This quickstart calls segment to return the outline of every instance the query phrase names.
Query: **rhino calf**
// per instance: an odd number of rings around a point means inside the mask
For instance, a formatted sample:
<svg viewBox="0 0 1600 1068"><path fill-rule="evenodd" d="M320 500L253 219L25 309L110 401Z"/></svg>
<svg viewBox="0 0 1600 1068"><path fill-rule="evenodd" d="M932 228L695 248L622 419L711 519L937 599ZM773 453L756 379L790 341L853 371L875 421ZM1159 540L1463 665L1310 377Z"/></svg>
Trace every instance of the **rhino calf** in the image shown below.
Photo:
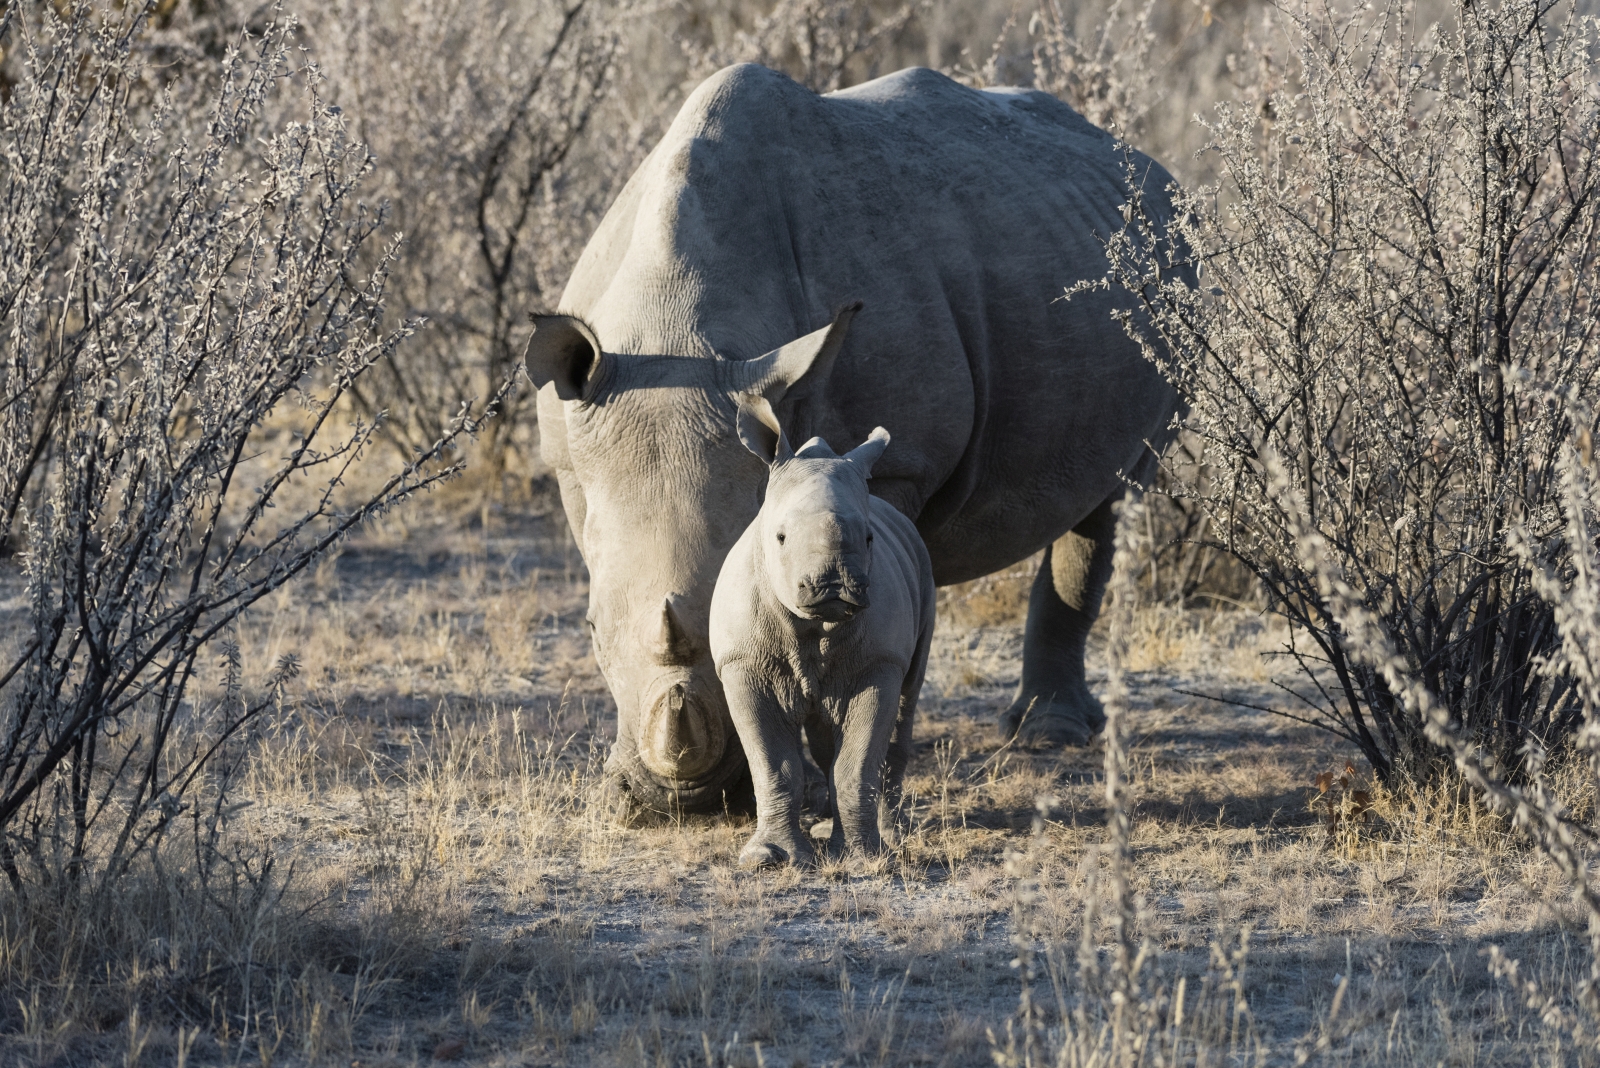
<svg viewBox="0 0 1600 1068"><path fill-rule="evenodd" d="M804 781L801 727L819 766L827 773L833 828L829 848L836 855L848 849L874 855L882 850L881 820L891 818L909 752L916 698L923 681L935 619L935 587L929 555L912 521L867 491L871 468L890 442L880 426L859 446L840 458L818 437L793 452L768 402L757 394L739 396L737 429L741 442L769 466L766 495L758 513L724 560L710 604L710 652L752 773L758 816L757 829L738 857L741 865L810 864L816 857L799 821Z"/></svg>

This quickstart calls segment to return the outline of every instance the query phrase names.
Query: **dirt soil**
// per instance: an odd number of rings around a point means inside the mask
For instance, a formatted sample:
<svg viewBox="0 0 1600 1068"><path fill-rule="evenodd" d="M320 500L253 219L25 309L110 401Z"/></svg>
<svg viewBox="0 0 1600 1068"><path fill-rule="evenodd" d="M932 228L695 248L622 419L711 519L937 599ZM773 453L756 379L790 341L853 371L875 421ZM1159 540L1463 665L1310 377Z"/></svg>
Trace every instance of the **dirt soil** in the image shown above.
<svg viewBox="0 0 1600 1068"><path fill-rule="evenodd" d="M585 578L559 508L546 486L532 504L462 517L448 499L391 517L253 615L240 634L249 672L293 651L304 668L295 692L254 741L234 836L274 854L323 943L301 979L253 1005L222 1010L183 1056L187 1063L235 1063L274 1020L277 1063L553 1065L989 1064L1019 1023L1019 945L1032 954L1043 1050L1059 1007L1045 972L1054 959L1071 1007L1086 903L1105 889L1103 750L1033 751L1003 744L995 724L1017 682L1027 575L946 593L917 725L901 841L886 861L834 861L815 871L741 872L733 863L751 825L727 814L644 831L619 828L602 813L600 772L615 713L584 636ZM1265 708L1294 708L1264 657L1282 639L1261 615L1140 608L1126 722L1134 784L1134 879L1154 977L1210 990L1241 969L1247 1002L1234 1063L1293 1063L1297 1047L1342 1063L1521 1063L1538 1050L1560 1063L1571 1050L1537 1032L1517 993L1488 974L1483 948L1499 943L1549 983L1583 970L1567 894L1554 874L1469 805L1430 815L1390 805L1360 776L1343 791L1368 790L1367 815L1329 827L1318 773L1343 773L1351 748ZM176 1063L183 1033L157 1029L144 1063ZM1091 921L1090 949L1113 938L1104 915ZM1092 684L1104 684L1103 651L1091 649Z"/></svg>

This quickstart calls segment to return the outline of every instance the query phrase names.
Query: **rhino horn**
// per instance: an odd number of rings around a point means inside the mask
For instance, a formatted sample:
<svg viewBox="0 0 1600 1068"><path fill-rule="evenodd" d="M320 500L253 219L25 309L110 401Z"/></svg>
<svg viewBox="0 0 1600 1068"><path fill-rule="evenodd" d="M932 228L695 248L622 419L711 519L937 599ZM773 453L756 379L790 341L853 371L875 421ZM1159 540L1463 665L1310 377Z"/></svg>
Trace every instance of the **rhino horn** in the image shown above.
<svg viewBox="0 0 1600 1068"><path fill-rule="evenodd" d="M728 364L731 392L759 394L774 404L806 385L826 380L845 340L854 316L862 309L862 302L856 301L841 308L828 326L808 334L755 359Z"/></svg>
<svg viewBox="0 0 1600 1068"><path fill-rule="evenodd" d="M683 624L673 596L669 595L664 599L662 613L654 651L656 661L662 665L679 666L692 664L694 660L693 644Z"/></svg>
<svg viewBox="0 0 1600 1068"><path fill-rule="evenodd" d="M693 779L702 776L717 766L726 747L726 731L720 719L708 714L690 698L683 683L678 682L671 685L653 704L648 711L638 750L641 761L651 772L668 779Z"/></svg>
<svg viewBox="0 0 1600 1068"><path fill-rule="evenodd" d="M529 377L537 389L553 382L558 397L563 400L583 400L586 389L592 386L601 363L602 349L592 330L578 318L565 315L532 315L533 329L524 356L524 363Z"/></svg>

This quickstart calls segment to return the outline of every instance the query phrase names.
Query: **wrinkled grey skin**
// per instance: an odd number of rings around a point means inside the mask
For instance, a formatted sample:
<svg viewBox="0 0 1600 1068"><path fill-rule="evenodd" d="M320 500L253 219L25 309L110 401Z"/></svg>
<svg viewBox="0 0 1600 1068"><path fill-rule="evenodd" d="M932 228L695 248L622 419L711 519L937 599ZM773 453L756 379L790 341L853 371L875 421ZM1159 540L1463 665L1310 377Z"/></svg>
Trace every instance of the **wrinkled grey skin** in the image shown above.
<svg viewBox="0 0 1600 1068"><path fill-rule="evenodd" d="M756 396L741 404L738 435L770 471L765 499L757 516L731 549L720 570L710 609L709 646L753 780L758 826L738 858L744 867L791 863L808 866L816 859L800 823L806 776L800 743L802 725L814 760L827 776L834 856L850 850L874 856L882 850L881 822L892 818L909 752L916 700L923 680L934 626L936 594L931 563L913 523L867 490L871 469L890 442L882 427L841 459L818 437L793 453L765 399Z"/></svg>
<svg viewBox="0 0 1600 1068"><path fill-rule="evenodd" d="M1119 298L1104 289L1061 302L1062 288L1104 274L1103 238L1120 227L1126 192L1122 151L1064 104L1040 92L967 89L932 71L913 69L822 97L761 66L728 67L699 87L610 209L578 262L555 316L537 317L526 365L539 390L541 442L591 578L590 617L597 658L618 705L617 737L608 766L645 810L721 810L749 781L707 641L711 594L722 559L756 514L767 471L735 435L736 393L760 393L794 437L860 441L878 420L895 427L895 448L875 469L870 490L917 524L941 585L976 578L1048 548L1030 603L1022 684L1002 724L1036 741L1084 744L1104 720L1084 680L1083 649L1111 563L1111 505L1167 441L1178 399L1111 316ZM1149 212L1170 215L1167 172L1137 154L1132 156Z"/></svg>

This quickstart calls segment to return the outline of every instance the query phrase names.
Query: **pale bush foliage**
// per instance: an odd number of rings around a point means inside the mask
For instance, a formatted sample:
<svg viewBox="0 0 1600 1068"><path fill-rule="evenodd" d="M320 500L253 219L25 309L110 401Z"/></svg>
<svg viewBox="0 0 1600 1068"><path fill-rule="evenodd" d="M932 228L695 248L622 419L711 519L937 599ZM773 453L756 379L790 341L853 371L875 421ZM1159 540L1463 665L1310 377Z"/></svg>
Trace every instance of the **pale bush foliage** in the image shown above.
<svg viewBox="0 0 1600 1068"><path fill-rule="evenodd" d="M735 62L752 62L782 70L800 83L820 93L830 92L889 73L894 67L885 68L898 42L923 5L914 0L881 12L863 0L778 0L769 11L757 17L749 31L736 31L729 46L707 49L695 67L707 71Z"/></svg>
<svg viewBox="0 0 1600 1068"><path fill-rule="evenodd" d="M1264 464L1273 489L1285 504L1291 535L1303 566L1314 578L1320 599L1339 628L1353 663L1376 674L1423 728L1430 742L1448 755L1458 772L1495 810L1508 816L1562 872L1587 916L1591 951L1589 975L1578 984L1577 995L1589 1018L1571 1013L1557 994L1546 991L1536 979L1522 974L1518 963L1497 952L1491 958L1494 972L1509 981L1548 1025L1563 1030L1581 1044L1593 1045L1600 1020L1600 881L1593 872L1591 831L1573 817L1545 773L1546 754L1537 737L1527 741L1519 783L1508 782L1480 743L1471 737L1397 650L1384 622L1345 579L1326 540L1313 524L1291 476L1275 456L1268 455ZM1596 686L1600 649L1600 575L1594 534L1596 515L1592 461L1585 465L1572 445L1562 445L1556 465L1559 472L1558 506L1566 519L1560 531L1540 543L1521 525L1507 535L1512 551L1533 574L1533 584L1557 622L1558 645L1549 658L1529 667L1570 683L1582 719L1573 741L1600 783L1600 690Z"/></svg>
<svg viewBox="0 0 1600 1068"><path fill-rule="evenodd" d="M433 440L464 403L475 403L515 374L528 333L527 312L553 309L589 234L690 89L703 77L730 62L755 61L778 67L820 92L875 75L916 9L910 3L884 15L855 0L778 0L769 12L740 10L750 27L706 34L700 9L656 9L615 0L520 4L499 0L422 0L416 3L335 1L310 10L305 37L328 81L326 92L379 162L367 190L387 203L404 244L388 286L393 321L415 316L427 321L414 342L393 352L356 392L369 413L390 412L387 433L407 451ZM509 394L501 418L489 427L489 457L501 464L532 392ZM677 39L677 51L662 54L662 36Z"/></svg>
<svg viewBox="0 0 1600 1068"><path fill-rule="evenodd" d="M465 412L409 465L348 493L378 428L348 417L349 391L403 341L411 328L383 329L383 286L391 249L374 250L380 218L358 200L373 160L322 98L314 71L296 65L292 23L282 20L229 49L218 70L163 86L150 58L143 14L87 6L25 20L8 8L0 36L24 53L20 77L0 111L5 161L0 209L0 539L14 539L27 609L0 665L0 864L19 896L43 886L64 906L73 887L112 885L188 811L194 818L196 848L217 838L229 762L210 780L208 760L270 703L292 660L263 681L243 679L229 629L242 611L298 573L374 513L452 471L441 457L475 420ZM197 697L197 678L211 673L215 697ZM275 109L297 113L292 120L267 121Z"/></svg>
<svg viewBox="0 0 1600 1068"><path fill-rule="evenodd" d="M1127 326L1193 403L1184 427L1203 443L1214 481L1181 488L1209 512L1217 540L1253 570L1295 629L1289 653L1304 671L1296 693L1306 718L1357 744L1382 776L1427 776L1451 760L1381 671L1358 657L1296 546L1293 520L1261 457L1281 456L1313 530L1407 667L1486 757L1516 774L1528 741L1554 745L1581 722L1580 702L1567 677L1540 673L1535 665L1560 645L1556 619L1508 536L1521 523L1542 543L1560 529L1558 450L1576 428L1568 407L1550 397L1592 395L1600 362L1595 276L1600 250L1600 113L1594 21L1543 0L1458 5L1452 22L1422 27L1406 3L1348 17L1326 7L1298 7L1286 23L1293 58L1265 49L1241 103L1221 105L1207 124L1220 185L1188 192L1169 232L1147 219L1135 195L1127 229L1108 242L1112 282L1138 295L1143 309ZM1182 284L1169 266L1192 257L1204 265L1200 291Z"/></svg>
<svg viewBox="0 0 1600 1068"><path fill-rule="evenodd" d="M464 404L478 403L515 373L528 332L527 312L554 305L577 253L621 179L616 170L587 159L574 168L616 71L622 10L600 2L512 4L499 0L425 0L415 3L372 3L338 0L311 9L306 35L329 82L325 95L348 115L352 130L372 151L378 163L366 193L386 202L405 247L391 271L388 292L394 321L417 316L428 323L412 344L394 351L356 392L369 412L390 411L389 432L408 452L436 439ZM533 395L509 395L503 420L491 432L498 453L500 431Z"/></svg>
<svg viewBox="0 0 1600 1068"><path fill-rule="evenodd" d="M1160 41L1152 22L1156 4L1150 0L1135 8L1128 0L1113 0L1095 30L1080 38L1058 0L1045 0L1029 20L1028 27L1032 45L1033 85L1062 99L1095 125L1128 136L1136 136L1147 114L1162 101L1158 64L1151 61Z"/></svg>

